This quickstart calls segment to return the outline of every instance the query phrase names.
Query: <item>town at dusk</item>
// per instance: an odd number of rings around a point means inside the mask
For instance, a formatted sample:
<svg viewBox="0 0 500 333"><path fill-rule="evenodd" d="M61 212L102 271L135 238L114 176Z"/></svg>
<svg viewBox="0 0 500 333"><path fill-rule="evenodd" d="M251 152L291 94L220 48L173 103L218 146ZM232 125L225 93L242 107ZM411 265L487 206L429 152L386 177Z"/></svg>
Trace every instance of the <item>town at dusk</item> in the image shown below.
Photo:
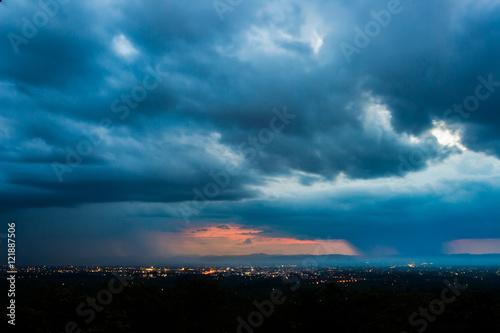
<svg viewBox="0 0 500 333"><path fill-rule="evenodd" d="M160 0L140 1L0 0L0 209L0 245L4 259L0 262L7 328L13 332L72 333L125 332L311 332L319 330L360 333L498 332L500 321L500 0Z"/></svg>

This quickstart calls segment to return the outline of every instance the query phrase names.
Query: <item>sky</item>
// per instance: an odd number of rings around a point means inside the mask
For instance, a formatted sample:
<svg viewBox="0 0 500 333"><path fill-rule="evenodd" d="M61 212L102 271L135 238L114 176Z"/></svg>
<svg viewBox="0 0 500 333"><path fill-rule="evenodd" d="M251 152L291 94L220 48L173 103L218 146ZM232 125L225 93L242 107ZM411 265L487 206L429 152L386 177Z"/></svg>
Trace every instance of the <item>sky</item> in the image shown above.
<svg viewBox="0 0 500 333"><path fill-rule="evenodd" d="M307 255L338 254L357 258L432 257L455 254L500 254L500 61L500 0L424 0L352 1L245 0L135 1L7 0L0 3L0 216L7 233L7 222L16 221L18 264L83 264L128 262L163 262L177 256L243 256L252 254Z"/></svg>

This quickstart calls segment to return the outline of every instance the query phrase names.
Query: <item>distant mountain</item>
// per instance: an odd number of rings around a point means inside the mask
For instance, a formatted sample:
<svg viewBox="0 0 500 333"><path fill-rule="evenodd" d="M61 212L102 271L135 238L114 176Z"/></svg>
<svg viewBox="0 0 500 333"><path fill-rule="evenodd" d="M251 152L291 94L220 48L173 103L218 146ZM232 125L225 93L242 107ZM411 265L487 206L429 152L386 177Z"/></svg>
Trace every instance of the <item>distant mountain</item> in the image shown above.
<svg viewBox="0 0 500 333"><path fill-rule="evenodd" d="M305 265L323 265L337 263L347 264L359 262L358 258L354 256L340 255L323 255L319 256L309 255L270 255L262 253L256 253L256 254L237 256L186 256L169 258L165 261L169 263L178 264L182 263L199 265L201 264L205 265L210 264L214 265L218 264L225 265Z"/></svg>
<svg viewBox="0 0 500 333"><path fill-rule="evenodd" d="M330 265L404 265L412 263L419 264L424 263L438 265L500 265L500 254L472 255L468 254L446 255L425 258L402 256L374 257L339 255L271 255L260 253L241 256L182 256L169 258L165 258L165 264L215 265L299 265L303 266Z"/></svg>
<svg viewBox="0 0 500 333"><path fill-rule="evenodd" d="M278 255L259 253L248 255L207 256L193 255L158 257L146 260L142 257L137 256L129 257L103 257L93 258L80 262L61 262L45 263L51 265L97 265L118 266L122 265L145 266L153 265L160 266L174 266L235 265L239 266L246 265L289 265L312 266L325 266L329 265L336 266L342 265L346 266L373 265L385 266L396 265L405 265L413 263L418 265L424 263L438 265L500 265L500 254L473 255L467 254L443 255L428 257L392 256L369 257L365 256L331 255ZM36 265L39 263L32 263L30 264Z"/></svg>

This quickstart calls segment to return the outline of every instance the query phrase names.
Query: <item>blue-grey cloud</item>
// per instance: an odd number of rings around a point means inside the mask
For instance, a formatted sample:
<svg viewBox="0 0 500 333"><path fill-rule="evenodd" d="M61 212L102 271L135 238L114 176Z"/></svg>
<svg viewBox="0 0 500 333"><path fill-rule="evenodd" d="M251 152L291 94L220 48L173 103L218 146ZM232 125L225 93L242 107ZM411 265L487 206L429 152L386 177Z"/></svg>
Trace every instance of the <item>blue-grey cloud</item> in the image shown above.
<svg viewBox="0 0 500 333"><path fill-rule="evenodd" d="M175 213L182 203L192 204L196 191L215 181L213 175L235 166L238 170L193 220L193 224L204 218L223 223L238 221L246 225L267 225L278 231L308 237L328 237L327 229L365 249L383 243L399 249L410 247L401 234L432 239L432 252L451 237L435 236L451 227L440 220L448 218L463 221L475 215L484 222L483 231L469 230L479 237L498 232L487 217L495 205L477 200L446 215L453 206L434 193L397 198L387 189L380 195L387 198L370 205L370 195L357 197L350 193L335 199L349 207L358 199L366 205L347 211L328 210L323 204L291 207L294 203L281 198L278 207L264 201L269 180L297 178L300 186L309 187L338 180L369 181L390 177L403 177L419 172L467 150L500 157L500 63L500 4L495 1L341 1L246 1L219 17L211 1L173 1L85 2L46 0L2 3L0 83L0 209L5 218L27 217L23 210L38 209L50 226L62 223L53 209L71 209L78 215L96 205L146 205L134 213L147 219L148 228L162 229L152 216L163 218L176 228L182 225L182 214ZM496 187L483 178L476 189L471 180L448 185L459 191L476 191L495 198ZM284 126L265 144L260 136L284 107L292 117L275 123ZM373 37L358 34L392 7L399 8ZM431 130L443 125L460 136L460 145L443 145ZM415 211L422 206L436 223L436 233L419 231L426 214ZM359 49L347 57L341 46L347 44ZM369 240L360 230L379 237L379 241ZM369 39L368 45L358 46L359 38ZM128 218L114 213L117 222ZM463 237L463 233L449 232L454 237ZM459 222L464 230L468 230L467 222Z"/></svg>

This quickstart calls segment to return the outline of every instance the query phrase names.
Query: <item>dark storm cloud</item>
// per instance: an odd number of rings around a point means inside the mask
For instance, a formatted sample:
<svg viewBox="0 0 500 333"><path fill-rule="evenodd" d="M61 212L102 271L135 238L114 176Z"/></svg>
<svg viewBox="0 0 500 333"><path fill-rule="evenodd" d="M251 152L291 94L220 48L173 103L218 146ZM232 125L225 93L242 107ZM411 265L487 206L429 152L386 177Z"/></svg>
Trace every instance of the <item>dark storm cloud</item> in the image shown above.
<svg viewBox="0 0 500 333"><path fill-rule="evenodd" d="M468 149L500 155L500 86L495 85L500 79L500 4L494 1L400 1L401 11L348 62L339 46L343 43L355 44L355 26L362 29L375 18L371 13L387 9L389 1L246 1L220 19L211 1L97 2L68 2L25 43L19 44L17 54L9 39L9 32L22 36L27 20L33 22L33 15L43 10L37 2L4 3L2 7L0 82L0 190L2 211L32 207L73 207L90 203L141 202L177 203L193 200L193 190L213 181L209 173L224 170L229 163L239 164L239 172L213 201L229 202L260 197L259 189L269 177L298 176L301 184L309 186L340 176L352 179L374 179L391 175L400 176L426 168L427 163L440 161L458 150L442 146L427 131L442 119L457 127L445 115L448 109L461 128L462 142ZM241 219L250 224L260 219L290 232L322 236L314 231L333 212L305 208L294 220L281 209L261 207L243 200L243 211L223 212L220 217ZM270 125L274 108L285 108L294 116L255 159L246 159L240 145ZM456 113L453 104L463 104L484 80L494 82L480 91L489 93L474 112ZM99 140L77 165L68 165L68 148L75 152L88 132L99 133ZM127 105L126 98L144 86L144 82L159 83L139 102ZM339 221L353 220L369 229L381 219L348 215L339 217ZM54 171L53 161L70 168L60 180ZM391 215L396 204L378 207L377 213ZM338 229L346 239L353 231L340 222ZM401 164L419 154L420 160L409 168ZM104 118L110 120L113 130L99 129ZM218 212L209 210L200 216L218 217ZM316 223L303 224L309 215ZM416 206L422 201L409 199Z"/></svg>
<svg viewBox="0 0 500 333"><path fill-rule="evenodd" d="M491 151L491 146L498 155L498 138L493 138L488 134L494 127L498 130L500 123L500 66L497 60L500 55L500 5L495 1L461 2L447 1L433 2L431 6L429 1L416 1L406 5L404 10L350 65L353 71L364 75L368 78L366 86L382 98L389 106L393 116L392 124L398 131L418 134L432 125L432 119L443 120L445 111L449 109L455 110L454 104L462 104L468 96L474 96L480 77L494 83L487 99L473 112L464 111L465 117L455 112L453 115L461 119L465 128L464 141L467 145L476 143L474 149ZM485 135L476 136L475 125L486 130Z"/></svg>

